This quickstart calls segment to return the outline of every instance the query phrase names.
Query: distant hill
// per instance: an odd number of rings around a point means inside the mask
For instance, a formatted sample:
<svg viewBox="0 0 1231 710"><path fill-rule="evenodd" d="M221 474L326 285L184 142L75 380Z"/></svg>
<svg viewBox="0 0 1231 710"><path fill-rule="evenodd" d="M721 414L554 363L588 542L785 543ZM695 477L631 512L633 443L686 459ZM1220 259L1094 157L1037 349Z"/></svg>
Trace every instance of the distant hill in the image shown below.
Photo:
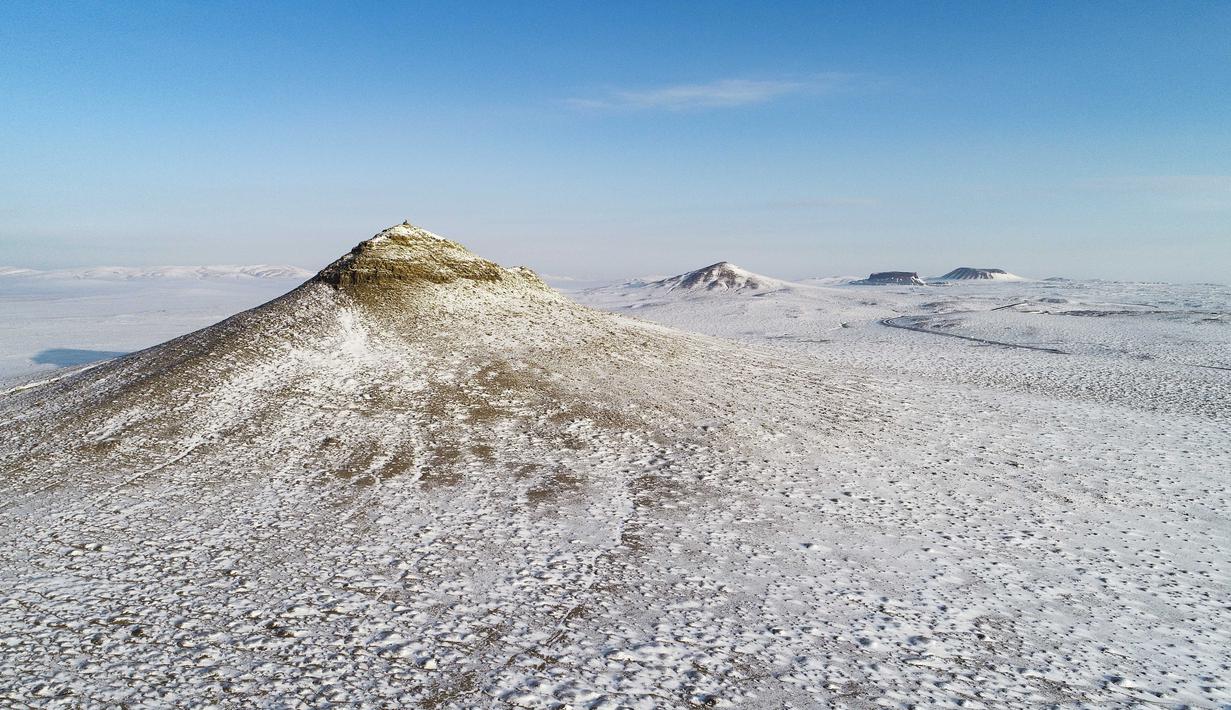
<svg viewBox="0 0 1231 710"><path fill-rule="evenodd" d="M1027 279L998 268L987 268L959 267L933 280L946 281L969 280L1023 281Z"/></svg>
<svg viewBox="0 0 1231 710"><path fill-rule="evenodd" d="M691 271L673 276L654 280L640 279L614 285L580 291L586 303L621 303L630 308L636 308L653 303L659 304L731 296L757 296L793 288L801 285L751 272L727 261L723 261Z"/></svg>
<svg viewBox="0 0 1231 710"><path fill-rule="evenodd" d="M737 292L765 290L782 287L786 282L751 272L729 262L722 261L693 271L642 285L646 288L673 291L704 291Z"/></svg>
<svg viewBox="0 0 1231 710"><path fill-rule="evenodd" d="M852 284L863 285L904 285L925 286L928 284L920 278L916 272L894 271L878 272L870 274L868 278L851 282Z"/></svg>

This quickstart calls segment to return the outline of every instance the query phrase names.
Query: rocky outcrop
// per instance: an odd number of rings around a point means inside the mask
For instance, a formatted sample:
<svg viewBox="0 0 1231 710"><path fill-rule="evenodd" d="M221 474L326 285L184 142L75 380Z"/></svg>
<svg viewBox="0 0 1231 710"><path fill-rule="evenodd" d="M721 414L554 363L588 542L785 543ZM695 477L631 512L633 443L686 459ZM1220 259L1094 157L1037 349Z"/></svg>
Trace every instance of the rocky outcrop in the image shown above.
<svg viewBox="0 0 1231 710"><path fill-rule="evenodd" d="M893 271L871 273L867 279L851 282L860 285L908 285L923 286L928 284L920 279L917 272Z"/></svg>
<svg viewBox="0 0 1231 710"><path fill-rule="evenodd" d="M548 287L532 271L523 267L506 268L473 254L462 245L405 222L383 231L356 246L348 253L325 268L316 276L316 280L338 287L372 284L428 282L436 284L445 284L460 280L480 282L512 282L544 289Z"/></svg>

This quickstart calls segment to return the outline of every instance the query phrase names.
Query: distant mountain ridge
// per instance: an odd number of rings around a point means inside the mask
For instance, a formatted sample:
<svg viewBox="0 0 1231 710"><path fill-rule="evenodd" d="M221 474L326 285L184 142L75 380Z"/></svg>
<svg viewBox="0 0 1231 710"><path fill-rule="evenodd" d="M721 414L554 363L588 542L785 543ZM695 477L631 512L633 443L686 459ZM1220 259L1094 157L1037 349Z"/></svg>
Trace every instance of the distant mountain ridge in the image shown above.
<svg viewBox="0 0 1231 710"><path fill-rule="evenodd" d="M170 279L308 279L315 273L295 266L257 264L253 265L221 265L134 267L112 266L85 267L72 269L42 270L0 266L0 278L13 277L51 279L115 280Z"/></svg>

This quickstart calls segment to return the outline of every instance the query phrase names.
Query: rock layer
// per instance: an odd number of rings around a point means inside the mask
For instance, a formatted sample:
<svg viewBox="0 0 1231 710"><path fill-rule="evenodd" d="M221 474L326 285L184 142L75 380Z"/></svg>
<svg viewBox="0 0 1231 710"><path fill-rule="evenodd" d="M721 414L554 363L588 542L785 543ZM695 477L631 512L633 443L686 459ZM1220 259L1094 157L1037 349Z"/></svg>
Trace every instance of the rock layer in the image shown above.
<svg viewBox="0 0 1231 710"><path fill-rule="evenodd" d="M546 289L545 284L531 271L522 267L507 269L473 254L462 245L405 222L383 231L356 246L352 251L329 265L317 275L316 280L339 287L367 284L428 282L444 284L459 280L482 282L513 282Z"/></svg>

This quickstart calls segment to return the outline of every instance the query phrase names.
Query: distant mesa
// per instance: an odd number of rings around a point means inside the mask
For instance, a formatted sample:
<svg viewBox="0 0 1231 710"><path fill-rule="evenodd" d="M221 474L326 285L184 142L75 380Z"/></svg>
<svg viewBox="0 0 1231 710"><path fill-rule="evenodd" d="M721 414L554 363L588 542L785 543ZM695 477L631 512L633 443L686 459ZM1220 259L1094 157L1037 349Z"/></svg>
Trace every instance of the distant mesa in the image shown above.
<svg viewBox="0 0 1231 710"><path fill-rule="evenodd" d="M689 272L644 285L650 288L661 288L669 291L734 292L757 291L780 288L785 282L748 271L729 262L723 261Z"/></svg>
<svg viewBox="0 0 1231 710"><path fill-rule="evenodd" d="M878 272L870 274L868 278L851 282L858 285L902 285L925 286L928 284L919 277L917 272L894 271L888 271L884 272Z"/></svg>
<svg viewBox="0 0 1231 710"><path fill-rule="evenodd" d="M987 280L1010 281L1019 281L1026 280L1021 277L1010 273L1002 269L992 268L959 267L942 276L937 280L947 281L964 280Z"/></svg>

